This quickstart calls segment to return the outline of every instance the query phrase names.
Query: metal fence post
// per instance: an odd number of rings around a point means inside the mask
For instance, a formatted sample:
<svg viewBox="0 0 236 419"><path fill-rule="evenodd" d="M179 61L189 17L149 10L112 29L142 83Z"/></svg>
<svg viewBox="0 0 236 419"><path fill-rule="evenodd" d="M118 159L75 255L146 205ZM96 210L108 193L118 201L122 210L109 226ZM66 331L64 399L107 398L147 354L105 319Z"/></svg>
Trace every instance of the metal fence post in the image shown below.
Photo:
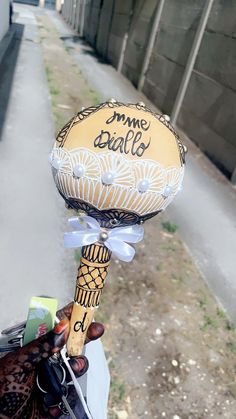
<svg viewBox="0 0 236 419"><path fill-rule="evenodd" d="M67 10L68 4L66 0L64 0L63 9L62 10L63 16L66 21L67 18Z"/></svg>
<svg viewBox="0 0 236 419"><path fill-rule="evenodd" d="M80 26L80 30L79 34L82 38L83 37L84 31L85 16L85 12L86 0L81 0L82 4L81 11Z"/></svg>
<svg viewBox="0 0 236 419"><path fill-rule="evenodd" d="M70 0L71 3L70 8L70 24L72 27L73 17L73 10L74 0Z"/></svg>
<svg viewBox="0 0 236 419"><path fill-rule="evenodd" d="M123 38L121 49L121 51L118 63L117 70L120 73L122 69L123 65L125 52L127 44L128 38L128 32L126 32Z"/></svg>
<svg viewBox="0 0 236 419"><path fill-rule="evenodd" d="M117 67L117 71L120 73L122 70L124 59L126 49L131 25L132 20L134 12L134 4L132 4L129 14L128 27L126 32L123 37L121 48L120 55Z"/></svg>
<svg viewBox="0 0 236 419"><path fill-rule="evenodd" d="M69 1L71 0L67 0L66 5L66 20L68 23L69 19L69 3L70 5Z"/></svg>
<svg viewBox="0 0 236 419"><path fill-rule="evenodd" d="M158 5L156 7L153 24L152 27L147 47L145 56L144 58L139 80L137 89L140 91L142 90L144 83L147 69L148 69L149 64L152 52L156 37L156 35L158 31L161 17L165 1L166 0L160 0Z"/></svg>
<svg viewBox="0 0 236 419"><path fill-rule="evenodd" d="M75 25L75 29L78 33L79 28L79 24L80 12L80 0L76 0L76 12Z"/></svg>
<svg viewBox="0 0 236 419"><path fill-rule="evenodd" d="M73 0L73 12L72 21L72 25L73 29L75 28L76 14L76 2L77 4L76 0Z"/></svg>
<svg viewBox="0 0 236 419"><path fill-rule="evenodd" d="M207 23L208 19L214 0L206 0L205 6L204 6L199 24L196 33L190 53L187 62L185 69L179 88L174 105L172 111L170 119L172 124L176 124L176 123L183 101L188 85L192 72L197 56L201 43Z"/></svg>

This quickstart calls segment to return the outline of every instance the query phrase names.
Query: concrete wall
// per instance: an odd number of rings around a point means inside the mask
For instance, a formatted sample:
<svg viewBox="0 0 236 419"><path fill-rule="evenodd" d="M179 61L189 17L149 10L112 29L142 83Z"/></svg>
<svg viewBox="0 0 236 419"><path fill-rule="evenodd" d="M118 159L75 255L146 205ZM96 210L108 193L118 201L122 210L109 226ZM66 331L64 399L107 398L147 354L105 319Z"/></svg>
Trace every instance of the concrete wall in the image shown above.
<svg viewBox="0 0 236 419"><path fill-rule="evenodd" d="M100 0L90 0L90 1L86 3L85 14L84 35L87 41L94 47L96 46L96 41L98 30L99 21L101 8L102 1Z"/></svg>
<svg viewBox="0 0 236 419"><path fill-rule="evenodd" d="M234 0L215 0L205 34L203 39L189 86L187 91L178 123L188 134L225 173L230 176L236 166L236 90L236 4Z"/></svg>
<svg viewBox="0 0 236 419"><path fill-rule="evenodd" d="M149 0L147 3L142 0L137 0L134 4L133 12L128 35L128 39L125 52L123 65L122 66L122 73L128 77L132 82L136 86L137 86L144 57L149 38L150 32L151 27L153 19L153 14L157 5L160 1L153 0Z"/></svg>
<svg viewBox="0 0 236 419"><path fill-rule="evenodd" d="M107 55L107 59L117 68L119 61L122 49L125 34L129 31L130 20L133 6L133 0L126 0L125 2L121 0L115 0L113 8L113 14L111 22L109 38L108 42Z"/></svg>
<svg viewBox="0 0 236 419"><path fill-rule="evenodd" d="M229 178L236 167L236 120L235 116L236 94L236 78L235 74L236 62L236 0L215 0L190 81L177 123L193 140L217 165ZM93 46L102 57L110 62L137 86L152 27L155 12L160 0L79 0L85 2L85 38ZM171 114L173 106L184 71L205 1L206 0L165 0L159 28L151 56L143 87L143 91L157 106L164 113ZM64 0L68 2L73 0Z"/></svg>
<svg viewBox="0 0 236 419"><path fill-rule="evenodd" d="M9 26L9 0L1 0L0 3L0 42L8 30Z"/></svg>
<svg viewBox="0 0 236 419"><path fill-rule="evenodd" d="M108 56L108 49L109 37L114 10L114 8L115 0L103 0L103 4L100 13L100 17L98 26L98 30L96 42L96 47L97 51L103 58L107 58Z"/></svg>
<svg viewBox="0 0 236 419"><path fill-rule="evenodd" d="M170 115L186 63L192 44L202 10L204 0L178 0L178 3L174 0L166 0L161 19L160 27L157 35L145 81L143 90L145 94L151 98L162 111Z"/></svg>

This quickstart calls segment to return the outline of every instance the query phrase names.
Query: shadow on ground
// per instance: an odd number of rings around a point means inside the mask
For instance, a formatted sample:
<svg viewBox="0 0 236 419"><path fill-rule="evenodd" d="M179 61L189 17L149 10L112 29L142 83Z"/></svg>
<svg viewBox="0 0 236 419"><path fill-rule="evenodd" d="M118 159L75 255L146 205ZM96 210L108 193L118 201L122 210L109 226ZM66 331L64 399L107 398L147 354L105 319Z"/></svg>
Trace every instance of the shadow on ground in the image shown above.
<svg viewBox="0 0 236 419"><path fill-rule="evenodd" d="M60 36L60 39L66 43L69 47L69 48L74 49L73 43L78 44L82 47L82 50L84 54L87 54L92 56L95 57L98 62L103 63L108 63L108 60L105 59L98 54L96 52L83 38L78 35L73 35L69 36Z"/></svg>
<svg viewBox="0 0 236 419"><path fill-rule="evenodd" d="M7 110L12 87L17 60L22 39L24 29L24 25L16 23L14 23L15 29L15 33L13 39L8 48L6 52L3 60L0 66L0 140L2 140L2 134Z"/></svg>

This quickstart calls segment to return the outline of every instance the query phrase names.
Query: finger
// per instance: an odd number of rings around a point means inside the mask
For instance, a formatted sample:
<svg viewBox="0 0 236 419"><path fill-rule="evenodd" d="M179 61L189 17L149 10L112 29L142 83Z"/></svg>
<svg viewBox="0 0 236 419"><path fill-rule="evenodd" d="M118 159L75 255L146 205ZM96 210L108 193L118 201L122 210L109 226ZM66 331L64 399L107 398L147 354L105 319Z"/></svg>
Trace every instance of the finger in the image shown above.
<svg viewBox="0 0 236 419"><path fill-rule="evenodd" d="M79 377L83 375L87 372L89 365L88 359L85 356L81 355L80 356L71 358L69 359L69 363L76 377ZM67 368L65 368L66 370L66 381L69 382L72 380L71 376Z"/></svg>
<svg viewBox="0 0 236 419"><path fill-rule="evenodd" d="M74 357L69 359L69 363L74 373L77 378L81 376L87 372L89 365L88 359L85 356L81 355L78 357ZM52 417L56 418L60 417L62 413L59 407L55 406L49 408L49 412ZM72 380L69 372L67 368L66 369L66 382L70 382ZM69 391L69 395L73 389L72 389L70 386Z"/></svg>
<svg viewBox="0 0 236 419"><path fill-rule="evenodd" d="M53 407L52 407L48 409L49 414L54 418L59 418L62 414L62 413L61 409L57 406Z"/></svg>
<svg viewBox="0 0 236 419"><path fill-rule="evenodd" d="M15 354L17 357L17 364L25 369L29 371L35 367L40 361L46 359L62 349L66 342L68 338L69 334L69 319L62 319L60 323L56 325L54 329L45 335L33 341L27 345L19 349Z"/></svg>
<svg viewBox="0 0 236 419"><path fill-rule="evenodd" d="M104 330L105 330L103 325L102 324L97 322L92 322L88 329L85 343L87 344L88 343L91 341L97 340L99 338L104 334Z"/></svg>
<svg viewBox="0 0 236 419"><path fill-rule="evenodd" d="M103 335L104 331L104 327L101 323L93 322L90 326L87 333L86 342L84 343L87 343L91 341L91 340L95 340L99 338ZM70 320L73 307L73 302L71 302L63 308L57 311L57 316L59 319L60 320L65 319L69 319Z"/></svg>
<svg viewBox="0 0 236 419"><path fill-rule="evenodd" d="M66 319L66 318L70 320L73 306L73 302L70 302L69 304L62 308L63 309L58 310L56 314L59 319L59 320Z"/></svg>
<svg viewBox="0 0 236 419"><path fill-rule="evenodd" d="M85 356L81 355L78 357L76 357L70 358L69 363L76 377L79 377L83 375L87 372L89 365L88 359Z"/></svg>
<svg viewBox="0 0 236 419"><path fill-rule="evenodd" d="M62 319L54 328L51 332L50 332L45 336L48 336L48 341L51 345L53 354L59 352L63 347L67 341L69 336L70 326L69 320L67 319Z"/></svg>

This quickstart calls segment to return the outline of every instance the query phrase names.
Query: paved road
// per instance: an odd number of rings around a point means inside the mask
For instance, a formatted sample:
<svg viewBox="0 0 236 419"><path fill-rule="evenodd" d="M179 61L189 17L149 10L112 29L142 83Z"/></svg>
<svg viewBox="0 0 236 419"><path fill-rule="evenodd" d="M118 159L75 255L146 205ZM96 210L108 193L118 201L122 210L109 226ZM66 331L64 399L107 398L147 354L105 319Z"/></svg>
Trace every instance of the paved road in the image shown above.
<svg viewBox="0 0 236 419"><path fill-rule="evenodd" d="M61 302L68 301L73 294L74 282L73 261L71 251L64 251L62 240L64 231L66 227L66 212L63 202L57 194L53 182L48 161L48 155L53 143L54 132L48 90L40 48L37 35L37 23L31 7L15 4L14 9L18 12L16 31L13 44L9 53L0 68L0 120L1 126L0 135L0 176L1 180L0 189L1 194L0 207L0 273L1 283L0 302L1 310L0 329L25 318L30 297L34 295L49 295L57 297Z"/></svg>
<svg viewBox="0 0 236 419"><path fill-rule="evenodd" d="M178 224L181 235L188 249L216 297L236 322L236 190L198 149L186 140L189 147L189 152L187 159L186 173L183 191L166 212L170 218ZM134 88L128 80L118 73L112 66L100 62L92 52L90 47L77 39L76 45L73 40L74 33L66 24L61 17L54 12L50 12L49 15L60 34L70 48L75 60L92 87L99 93L102 101L112 97L122 101L132 101L137 102L141 100L148 104L148 100Z"/></svg>

